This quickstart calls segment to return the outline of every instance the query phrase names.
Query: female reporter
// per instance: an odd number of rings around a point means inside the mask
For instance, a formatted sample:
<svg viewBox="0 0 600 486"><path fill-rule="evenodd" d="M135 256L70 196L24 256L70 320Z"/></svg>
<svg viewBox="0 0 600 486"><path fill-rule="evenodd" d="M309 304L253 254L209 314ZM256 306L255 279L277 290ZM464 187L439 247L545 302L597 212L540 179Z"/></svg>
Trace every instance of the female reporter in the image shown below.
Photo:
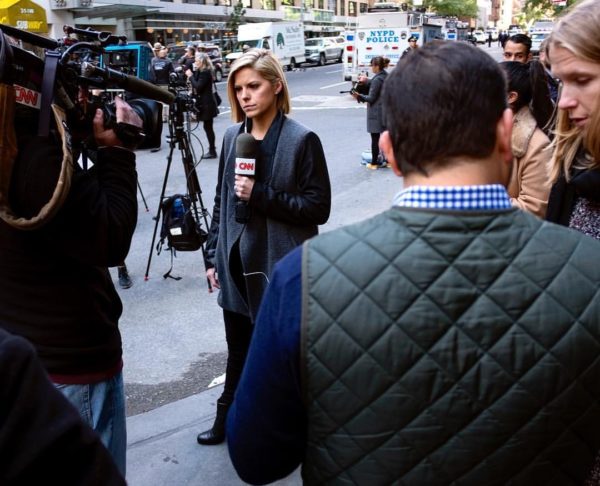
<svg viewBox="0 0 600 486"><path fill-rule="evenodd" d="M512 204L541 218L545 216L550 187L549 164L551 154L549 137L541 130L549 124L552 117L553 106L547 86L544 67L537 61L523 63L511 61L500 63L508 82L508 97L509 105L514 115L514 122L511 141L514 158L512 174L507 188Z"/></svg>
<svg viewBox="0 0 600 486"><path fill-rule="evenodd" d="M329 217L331 197L330 183L322 145L317 135L299 123L285 116L291 111L287 82L278 60L268 50L252 49L244 53L233 65L228 78L228 94L234 121L240 122L226 131L220 156L219 172L211 226L207 243L207 276L213 287L220 289L218 301L223 310L228 353L225 388L217 403L217 415L212 428L199 434L197 439L200 444L218 444L225 439L225 418L234 396L245 361L261 299L275 263L296 246L318 233L318 225L325 223ZM250 133L257 141L255 177L235 175L236 139L241 133Z"/></svg>
<svg viewBox="0 0 600 486"><path fill-rule="evenodd" d="M188 69L186 73L192 85L195 98L196 98L197 120L203 122L203 127L207 137L209 145L209 149L208 153L203 155L202 159L208 159L217 158L213 120L219 113L214 94L214 69L211 61L207 54L203 53L197 53L194 63L194 72Z"/></svg>
<svg viewBox="0 0 600 486"><path fill-rule="evenodd" d="M577 5L571 12L559 20L550 37L548 54L554 75L560 79L562 86L558 103L558 115L551 176L554 183L550 194L547 216L548 220L573 228L600 240L600 31L600 1L586 0Z"/></svg>

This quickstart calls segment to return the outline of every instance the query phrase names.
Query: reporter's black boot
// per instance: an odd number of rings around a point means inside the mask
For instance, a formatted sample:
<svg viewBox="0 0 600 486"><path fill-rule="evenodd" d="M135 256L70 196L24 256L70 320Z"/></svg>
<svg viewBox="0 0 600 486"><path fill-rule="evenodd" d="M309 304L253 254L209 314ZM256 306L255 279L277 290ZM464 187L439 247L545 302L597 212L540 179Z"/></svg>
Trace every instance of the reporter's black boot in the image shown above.
<svg viewBox="0 0 600 486"><path fill-rule="evenodd" d="M197 435L197 442L202 445L216 445L225 441L225 426L227 413L229 408L229 404L217 402L217 411L215 420L212 428Z"/></svg>

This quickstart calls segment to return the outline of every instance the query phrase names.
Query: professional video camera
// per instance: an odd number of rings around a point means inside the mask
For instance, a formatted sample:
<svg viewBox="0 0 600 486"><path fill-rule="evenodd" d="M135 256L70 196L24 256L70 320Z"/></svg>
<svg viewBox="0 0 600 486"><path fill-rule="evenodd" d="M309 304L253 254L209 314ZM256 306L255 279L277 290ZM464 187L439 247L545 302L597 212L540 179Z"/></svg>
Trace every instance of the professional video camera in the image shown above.
<svg viewBox="0 0 600 486"><path fill-rule="evenodd" d="M176 98L173 94L139 79L111 69L98 67L97 62L107 45L127 42L125 38L102 32L64 27L65 37L58 41L0 24L0 218L18 229L35 229L46 223L62 205L68 193L76 160L81 154L84 166L89 155L92 160L94 147L93 120L98 107L104 111L104 127L114 129L122 143L134 146L144 139L144 143L159 145L162 127L161 102L170 103ZM13 192L13 174L25 174L45 187L38 211L25 213L13 209L10 196ZM93 94L93 89L106 90L111 88L124 89L138 99L127 100L143 121L143 128L116 121L115 108L104 94ZM34 161L18 156L32 143L38 143L35 137L42 137L63 150L62 166L56 167L48 161ZM34 54L32 50L45 53L44 58Z"/></svg>
<svg viewBox="0 0 600 486"><path fill-rule="evenodd" d="M49 39L5 25L0 25L0 83L13 86L16 92L15 125L18 136L24 133L44 135L48 133L50 117L50 105L54 104L65 110L68 126L76 143L92 134L92 122L97 107L105 112L105 126L115 128L124 138L139 139L145 135L144 145L160 144L161 121L160 106L155 100L170 104L174 99L174 95L149 83L109 68L101 68L96 61L104 52L104 47L115 44L126 44L126 37L85 29L64 26L65 37L60 40ZM125 89L136 98L126 100L142 119L144 126L142 132L130 125L117 123L114 115L115 109L105 96L81 95L92 89L106 90L113 88ZM44 59L21 47L12 44L7 36L45 50ZM74 39L71 35L77 35L78 39Z"/></svg>

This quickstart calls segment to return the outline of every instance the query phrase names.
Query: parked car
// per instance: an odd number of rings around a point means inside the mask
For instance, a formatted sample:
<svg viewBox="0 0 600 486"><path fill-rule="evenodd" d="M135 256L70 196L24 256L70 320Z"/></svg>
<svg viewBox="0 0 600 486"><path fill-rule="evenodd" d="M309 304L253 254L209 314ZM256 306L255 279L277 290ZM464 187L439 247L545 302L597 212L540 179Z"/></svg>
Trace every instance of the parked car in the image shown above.
<svg viewBox="0 0 600 486"><path fill-rule="evenodd" d="M475 39L478 44L483 44L487 41L488 37L486 33L481 30L477 30L473 32L473 35Z"/></svg>
<svg viewBox="0 0 600 486"><path fill-rule="evenodd" d="M330 61L341 62L345 45L329 38L313 38L305 40L305 53L306 61L321 66Z"/></svg>
<svg viewBox="0 0 600 486"><path fill-rule="evenodd" d="M176 44L168 45L168 56L173 62L175 66L180 65L180 60L185 53L186 47L190 45L196 48L196 51L201 51L207 53L212 62L215 72L215 77L217 82L221 81L228 72L228 68L223 61L220 48L217 45L199 42L183 44Z"/></svg>

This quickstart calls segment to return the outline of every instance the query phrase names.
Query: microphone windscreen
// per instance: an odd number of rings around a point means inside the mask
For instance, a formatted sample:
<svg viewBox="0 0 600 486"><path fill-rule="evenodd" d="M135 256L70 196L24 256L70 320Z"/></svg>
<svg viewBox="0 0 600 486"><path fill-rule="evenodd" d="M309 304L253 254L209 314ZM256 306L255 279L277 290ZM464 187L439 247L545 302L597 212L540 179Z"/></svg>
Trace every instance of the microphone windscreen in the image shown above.
<svg viewBox="0 0 600 486"><path fill-rule="evenodd" d="M255 159L257 154L258 144L255 138L251 134L247 133L242 133L237 136L236 142L236 157L240 158Z"/></svg>

